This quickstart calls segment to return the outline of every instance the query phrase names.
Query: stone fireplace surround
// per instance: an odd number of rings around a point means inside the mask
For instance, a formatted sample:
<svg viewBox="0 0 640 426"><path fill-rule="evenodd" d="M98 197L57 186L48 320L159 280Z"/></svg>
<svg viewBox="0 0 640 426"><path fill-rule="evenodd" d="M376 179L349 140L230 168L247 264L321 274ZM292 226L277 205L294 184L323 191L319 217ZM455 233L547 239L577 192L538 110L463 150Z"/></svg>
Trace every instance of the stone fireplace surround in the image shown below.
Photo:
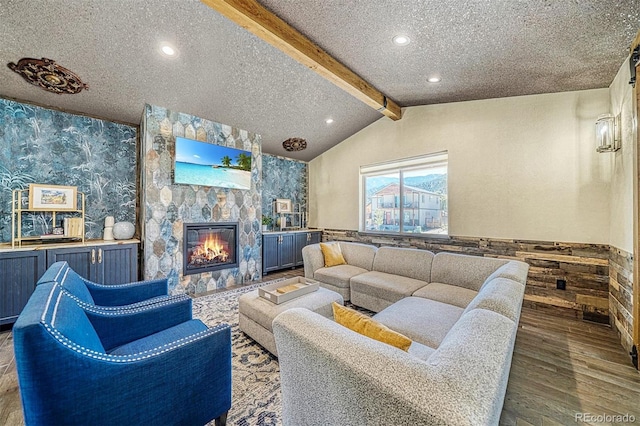
<svg viewBox="0 0 640 426"><path fill-rule="evenodd" d="M142 209L143 272L145 279L168 277L171 294L185 293L194 295L217 289L259 280L262 275L261 207L262 171L261 139L259 135L208 120L156 106L146 105L141 125L142 150L140 158ZM251 189L247 190L174 184L172 175L175 150L175 140L177 136L252 151ZM184 224L194 222L238 222L238 266L216 271L183 275L183 243Z"/></svg>

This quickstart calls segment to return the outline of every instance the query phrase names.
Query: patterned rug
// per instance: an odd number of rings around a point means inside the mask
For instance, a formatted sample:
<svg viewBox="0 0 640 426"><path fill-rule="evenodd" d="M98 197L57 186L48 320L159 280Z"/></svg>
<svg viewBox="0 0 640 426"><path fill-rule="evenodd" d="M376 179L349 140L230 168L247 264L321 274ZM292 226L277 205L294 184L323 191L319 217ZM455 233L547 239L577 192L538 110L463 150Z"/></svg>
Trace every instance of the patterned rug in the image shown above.
<svg viewBox="0 0 640 426"><path fill-rule="evenodd" d="M200 319L209 326L214 326L221 323L226 323L231 326L232 348L232 406L229 412L227 421L228 425L250 426L259 425L281 425L281 400L279 366L276 358L238 329L238 297L247 292L269 283L265 282L244 287L194 299L193 304L193 316Z"/></svg>

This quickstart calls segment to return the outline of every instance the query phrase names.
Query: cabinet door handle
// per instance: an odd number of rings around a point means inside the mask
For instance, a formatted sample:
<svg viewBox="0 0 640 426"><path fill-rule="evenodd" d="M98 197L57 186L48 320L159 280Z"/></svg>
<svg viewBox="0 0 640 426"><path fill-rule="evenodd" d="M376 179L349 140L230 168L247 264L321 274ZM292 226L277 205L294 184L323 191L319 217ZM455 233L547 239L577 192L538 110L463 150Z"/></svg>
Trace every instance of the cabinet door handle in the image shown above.
<svg viewBox="0 0 640 426"><path fill-rule="evenodd" d="M307 233L307 241L308 243L311 239L311 234L309 233Z"/></svg>
<svg viewBox="0 0 640 426"><path fill-rule="evenodd" d="M98 263L102 264L102 249L98 249Z"/></svg>
<svg viewBox="0 0 640 426"><path fill-rule="evenodd" d="M91 263L94 264L96 263L96 256L95 249L92 249L91 252Z"/></svg>

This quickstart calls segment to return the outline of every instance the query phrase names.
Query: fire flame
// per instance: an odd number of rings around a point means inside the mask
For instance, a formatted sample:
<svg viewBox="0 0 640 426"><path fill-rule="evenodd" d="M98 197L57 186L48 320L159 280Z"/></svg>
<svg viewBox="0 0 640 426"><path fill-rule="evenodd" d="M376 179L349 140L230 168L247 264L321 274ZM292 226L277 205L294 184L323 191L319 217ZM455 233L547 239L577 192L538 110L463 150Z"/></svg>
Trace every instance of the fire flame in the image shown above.
<svg viewBox="0 0 640 426"><path fill-rule="evenodd" d="M191 259L202 259L208 261L212 261L216 260L220 262L226 262L230 254L225 249L225 245L219 239L217 234L209 234L206 240L193 249Z"/></svg>

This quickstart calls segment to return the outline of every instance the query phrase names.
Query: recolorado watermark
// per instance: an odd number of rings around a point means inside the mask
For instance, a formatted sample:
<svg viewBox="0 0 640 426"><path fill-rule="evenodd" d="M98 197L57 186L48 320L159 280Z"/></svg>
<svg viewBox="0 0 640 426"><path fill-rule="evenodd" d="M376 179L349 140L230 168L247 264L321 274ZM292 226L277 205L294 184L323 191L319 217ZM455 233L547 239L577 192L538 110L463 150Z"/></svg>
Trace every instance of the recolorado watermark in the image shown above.
<svg viewBox="0 0 640 426"><path fill-rule="evenodd" d="M598 414L588 413L576 413L574 419L575 422L593 423L636 423L636 416L627 413L623 415L619 414Z"/></svg>

